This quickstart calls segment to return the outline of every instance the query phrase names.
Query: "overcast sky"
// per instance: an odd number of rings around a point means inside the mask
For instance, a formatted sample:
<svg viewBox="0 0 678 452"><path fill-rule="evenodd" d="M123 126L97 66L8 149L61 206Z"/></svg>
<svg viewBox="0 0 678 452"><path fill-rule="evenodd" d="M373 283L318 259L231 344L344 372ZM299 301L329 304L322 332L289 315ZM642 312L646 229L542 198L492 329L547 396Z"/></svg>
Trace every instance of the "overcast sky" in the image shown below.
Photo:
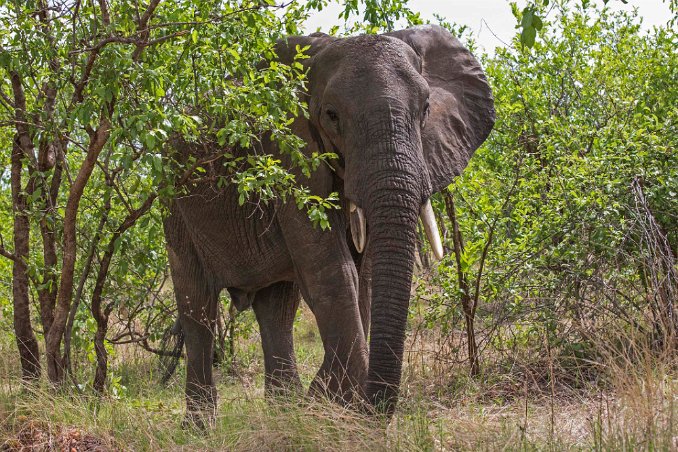
<svg viewBox="0 0 678 452"><path fill-rule="evenodd" d="M511 12L508 0L410 0L408 4L412 10L420 12L424 19L430 19L435 22L432 13L437 13L452 22L468 26L473 32L479 45L491 53L494 47L503 45L500 40L509 42L516 32L516 21ZM644 22L644 28L648 29L655 25L665 24L671 16L669 5L661 0L628 0L628 5L624 5L620 0L611 0L608 5L615 9L621 9L630 10L637 7ZM318 27L323 31L327 31L335 24L341 24L337 17L341 8L335 3L322 11L311 16L306 25L306 30L310 32L315 31ZM519 5L526 3L518 0ZM603 0L596 0L601 5Z"/></svg>

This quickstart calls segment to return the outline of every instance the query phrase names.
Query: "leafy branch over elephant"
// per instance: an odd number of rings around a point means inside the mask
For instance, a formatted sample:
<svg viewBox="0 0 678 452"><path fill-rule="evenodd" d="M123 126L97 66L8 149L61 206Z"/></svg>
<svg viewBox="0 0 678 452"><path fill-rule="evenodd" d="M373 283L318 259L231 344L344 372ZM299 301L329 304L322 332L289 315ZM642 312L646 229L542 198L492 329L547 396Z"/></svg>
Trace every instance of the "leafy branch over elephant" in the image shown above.
<svg viewBox="0 0 678 452"><path fill-rule="evenodd" d="M295 119L292 130L307 143L304 152L333 152L339 157L308 176L296 175L311 192L323 198L336 191L344 208L328 212L331 229L314 228L305 211L282 199L264 206L239 205L237 190L232 184L218 190L206 183L192 186L187 195L173 199L164 227L182 329L185 333L187 360L186 392L189 415L215 409L216 395L212 374L213 336L219 291L227 289L240 310L252 306L260 327L265 359L267 393L300 387L293 349L292 324L301 294L316 317L326 356L309 390L324 393L346 403L360 397L381 411L392 413L397 403L414 258L416 225L420 216L436 256L443 252L430 202L430 195L445 188L462 170L492 129L495 115L490 87L477 60L444 28L428 25L380 35L336 38L321 34L292 37L277 44L279 60L291 65L299 48L307 48L308 87L305 97L310 115ZM263 150L289 164L289 156L279 152L273 140L263 140Z"/></svg>

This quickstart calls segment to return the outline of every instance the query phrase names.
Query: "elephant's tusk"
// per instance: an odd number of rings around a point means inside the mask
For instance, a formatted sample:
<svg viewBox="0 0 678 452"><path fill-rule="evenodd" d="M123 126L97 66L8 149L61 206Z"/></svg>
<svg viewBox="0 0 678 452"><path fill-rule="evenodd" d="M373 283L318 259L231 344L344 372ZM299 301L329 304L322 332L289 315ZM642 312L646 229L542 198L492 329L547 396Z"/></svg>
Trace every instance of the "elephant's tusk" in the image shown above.
<svg viewBox="0 0 678 452"><path fill-rule="evenodd" d="M441 239L438 231L438 227L432 207L430 199L421 207L420 215L425 231L435 257L440 261L443 257L443 249Z"/></svg>
<svg viewBox="0 0 678 452"><path fill-rule="evenodd" d="M349 210L350 214L350 225L353 242L358 252L362 253L364 249L366 241L366 223L364 214L362 209L358 207L352 202L350 202Z"/></svg>

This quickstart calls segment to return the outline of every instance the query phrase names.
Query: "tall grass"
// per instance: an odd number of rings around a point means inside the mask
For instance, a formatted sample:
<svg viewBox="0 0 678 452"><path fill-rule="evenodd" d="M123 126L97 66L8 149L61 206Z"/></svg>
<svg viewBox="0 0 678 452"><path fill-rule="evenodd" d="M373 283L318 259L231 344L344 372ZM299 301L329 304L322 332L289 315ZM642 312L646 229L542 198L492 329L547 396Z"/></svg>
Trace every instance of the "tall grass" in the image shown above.
<svg viewBox="0 0 678 452"><path fill-rule="evenodd" d="M126 389L118 396L97 397L87 388L81 393L68 389L52 391L44 383L30 388L20 384L14 344L7 335L0 337L0 448L34 450L59 450L67 446L81 450L95 446L103 450L311 450L349 451L358 450L672 450L678 449L676 410L677 385L675 356L658 354L641 340L627 336L599 342L599 362L594 363L601 378L571 389L561 383L559 362L551 362L547 385L525 373L492 368L475 380L467 375L466 365L449 363L437 352L434 333L409 338L409 358L405 367L401 405L391 423L365 416L323 400L268 401L264 399L260 354L252 352L257 337L238 344L245 357L235 368L218 370L220 400L216 428L206 432L180 428L184 406L181 371L165 388L148 376L154 365L151 357L133 359L119 352L115 372ZM302 379L309 382L321 356L322 347L309 315L303 316L296 329ZM547 361L557 359L556 353L545 353Z"/></svg>

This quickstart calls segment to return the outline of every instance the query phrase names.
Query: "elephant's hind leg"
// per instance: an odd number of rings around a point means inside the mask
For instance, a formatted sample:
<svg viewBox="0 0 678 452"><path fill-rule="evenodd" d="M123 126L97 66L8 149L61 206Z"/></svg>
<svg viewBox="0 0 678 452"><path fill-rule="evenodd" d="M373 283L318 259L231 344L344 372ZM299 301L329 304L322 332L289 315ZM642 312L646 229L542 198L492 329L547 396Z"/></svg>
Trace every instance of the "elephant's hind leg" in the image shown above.
<svg viewBox="0 0 678 452"><path fill-rule="evenodd" d="M286 395L300 391L301 385L297 370L293 344L293 323L299 303L300 296L298 288L291 282L280 282L258 291L255 296L252 306L259 324L265 363L265 388L267 396L273 396Z"/></svg>

